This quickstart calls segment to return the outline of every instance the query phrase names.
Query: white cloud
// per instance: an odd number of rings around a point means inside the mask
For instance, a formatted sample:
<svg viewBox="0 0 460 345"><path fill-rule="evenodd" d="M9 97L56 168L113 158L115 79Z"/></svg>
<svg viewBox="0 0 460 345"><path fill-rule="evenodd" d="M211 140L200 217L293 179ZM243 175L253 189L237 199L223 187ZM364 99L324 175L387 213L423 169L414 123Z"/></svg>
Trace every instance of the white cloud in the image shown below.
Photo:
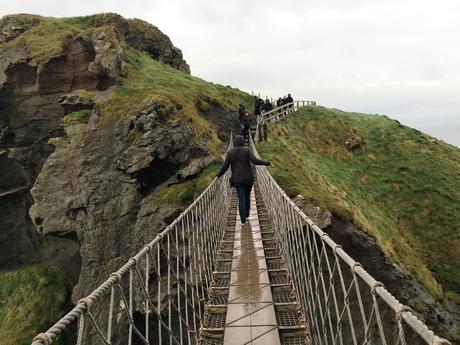
<svg viewBox="0 0 460 345"><path fill-rule="evenodd" d="M125 16L142 18L157 26L170 37L175 45L181 48L194 74L209 80L274 97L291 92L298 98L316 99L324 105L355 111L386 114L407 124L460 146L460 98L457 94L460 88L460 47L458 43L460 4L457 0L447 0L436 2L425 0L365 0L345 1L341 0L245 1L183 0L155 0L151 1L133 0L126 2L82 0L62 6L62 2L47 0L37 1L23 0L19 2L5 2L0 9L0 14L26 12L54 16L71 16L104 12L117 12Z"/></svg>

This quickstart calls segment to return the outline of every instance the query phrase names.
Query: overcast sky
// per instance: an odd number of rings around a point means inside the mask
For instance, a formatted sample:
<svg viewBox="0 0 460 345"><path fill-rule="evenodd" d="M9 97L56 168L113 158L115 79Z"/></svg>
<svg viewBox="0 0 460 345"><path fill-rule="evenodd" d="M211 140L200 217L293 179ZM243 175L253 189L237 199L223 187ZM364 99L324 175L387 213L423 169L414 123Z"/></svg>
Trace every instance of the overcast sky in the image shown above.
<svg viewBox="0 0 460 345"><path fill-rule="evenodd" d="M1 1L0 15L23 12L60 17L92 14L99 12L117 12L126 17L142 18L159 27L183 52L193 74L207 80L274 97L291 92L295 99L316 100L320 105L350 111L384 114L460 147L460 0L333 0L255 1L245 0L227 1L205 0L131 0L127 1L105 0L82 0L66 3L50 0L22 0L18 1Z"/></svg>

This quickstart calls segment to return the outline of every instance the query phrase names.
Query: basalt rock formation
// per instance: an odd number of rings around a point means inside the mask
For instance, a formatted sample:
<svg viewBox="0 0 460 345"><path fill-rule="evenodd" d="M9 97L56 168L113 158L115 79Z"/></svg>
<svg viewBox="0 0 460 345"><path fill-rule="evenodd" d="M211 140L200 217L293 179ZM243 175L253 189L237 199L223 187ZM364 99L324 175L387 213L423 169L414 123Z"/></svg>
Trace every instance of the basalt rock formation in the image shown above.
<svg viewBox="0 0 460 345"><path fill-rule="evenodd" d="M182 54L158 28L141 20L129 19L111 13L77 18L56 19L30 15L13 15L0 18L0 270L10 270L33 264L52 264L62 267L68 274L73 288L72 301L76 301L90 292L155 236L185 207L187 203L157 202L156 196L169 186L196 178L210 164L218 161L221 150L217 132L225 132L220 123L235 122L237 115L228 111L250 96L230 88L219 87L225 95L235 96L234 103L224 107L214 100L216 87L212 84L213 95L191 94L198 101L192 102L171 92L168 99L157 97L158 89L148 83L138 88L129 89L136 80L136 74L141 62L185 83L191 80L189 67L183 59ZM116 92L124 93L127 99L145 92L146 98L123 110L112 104L117 101ZM213 104L211 109L198 99L202 96ZM146 71L153 80L162 76ZM205 111L207 117L200 120L198 113ZM205 91L209 83L198 80ZM184 87L187 92L193 93L195 89ZM208 140L214 140L211 150Z"/></svg>

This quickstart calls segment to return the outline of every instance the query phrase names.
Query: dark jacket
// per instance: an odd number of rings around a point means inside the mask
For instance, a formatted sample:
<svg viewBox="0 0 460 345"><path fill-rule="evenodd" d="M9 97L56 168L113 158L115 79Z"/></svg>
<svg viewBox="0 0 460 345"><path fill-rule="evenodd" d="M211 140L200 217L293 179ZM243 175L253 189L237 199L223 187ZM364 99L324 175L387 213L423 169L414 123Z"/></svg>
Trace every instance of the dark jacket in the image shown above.
<svg viewBox="0 0 460 345"><path fill-rule="evenodd" d="M253 182L254 178L251 167L251 163L255 165L267 165L271 164L267 161L261 160L255 157L248 147L243 146L244 144L244 139L241 137L237 137L235 140L235 146L228 152L226 156L225 161L219 172L216 176L220 177L231 167L232 176L231 177L231 183L248 183Z"/></svg>
<svg viewBox="0 0 460 345"><path fill-rule="evenodd" d="M243 115L244 117L245 111L246 113L245 107L241 104L240 104L238 112L239 114L239 116L240 120Z"/></svg>
<svg viewBox="0 0 460 345"><path fill-rule="evenodd" d="M245 129L249 129L251 126L251 118L248 116L243 116L240 120L240 121L243 125Z"/></svg>
<svg viewBox="0 0 460 345"><path fill-rule="evenodd" d="M268 100L264 105L264 110L265 112L269 112L269 111L273 110L273 106Z"/></svg>

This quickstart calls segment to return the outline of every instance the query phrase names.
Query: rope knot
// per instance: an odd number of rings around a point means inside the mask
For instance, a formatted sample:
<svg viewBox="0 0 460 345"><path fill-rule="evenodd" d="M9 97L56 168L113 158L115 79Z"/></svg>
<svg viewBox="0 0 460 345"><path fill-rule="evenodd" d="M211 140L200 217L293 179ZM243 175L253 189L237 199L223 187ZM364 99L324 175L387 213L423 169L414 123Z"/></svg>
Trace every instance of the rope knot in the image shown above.
<svg viewBox="0 0 460 345"><path fill-rule="evenodd" d="M131 257L128 261L128 263L133 263L131 264L136 265L138 261L139 260L135 257Z"/></svg>
<svg viewBox="0 0 460 345"><path fill-rule="evenodd" d="M375 281L371 289L372 294L376 294L375 293L376 288L380 287L384 287L384 284L378 281Z"/></svg>
<svg viewBox="0 0 460 345"><path fill-rule="evenodd" d="M351 267L354 273L356 270L356 268L361 267L362 267L361 263L360 263L356 261L355 261Z"/></svg>
<svg viewBox="0 0 460 345"><path fill-rule="evenodd" d="M413 313L413 310L408 306L404 305L400 305L397 310L396 315L398 319L402 317L402 313L407 312Z"/></svg>
<svg viewBox="0 0 460 345"><path fill-rule="evenodd" d="M80 304L80 303L85 305L86 308L88 311L91 306L93 302L90 298L84 298L79 300L78 304Z"/></svg>
<svg viewBox="0 0 460 345"><path fill-rule="evenodd" d="M115 278L115 282L119 282L121 279L121 274L118 272L114 272L111 274L112 275L110 276Z"/></svg>
<svg viewBox="0 0 460 345"><path fill-rule="evenodd" d="M33 340L33 343L38 342L39 342L44 345L50 345L52 341L51 336L46 333L41 333L37 335L36 335Z"/></svg>
<svg viewBox="0 0 460 345"><path fill-rule="evenodd" d="M342 249L342 246L340 245L335 245L335 247L333 249L333 253L336 254L338 249Z"/></svg>

